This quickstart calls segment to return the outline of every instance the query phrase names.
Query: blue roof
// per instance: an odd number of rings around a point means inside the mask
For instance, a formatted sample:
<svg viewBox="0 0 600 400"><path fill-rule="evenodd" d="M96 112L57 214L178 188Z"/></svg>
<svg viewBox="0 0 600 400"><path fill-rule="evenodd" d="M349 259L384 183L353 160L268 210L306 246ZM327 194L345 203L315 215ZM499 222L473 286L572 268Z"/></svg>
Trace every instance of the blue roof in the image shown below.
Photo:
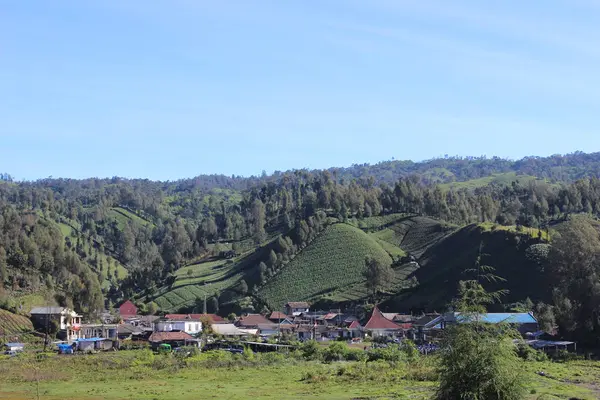
<svg viewBox="0 0 600 400"><path fill-rule="evenodd" d="M519 324L532 323L537 323L537 321L533 315L529 313L487 313L481 315L481 321L488 323L515 323ZM460 313L455 313L457 321L460 322Z"/></svg>
<svg viewBox="0 0 600 400"><path fill-rule="evenodd" d="M24 347L24 344L22 343L6 343L5 346L10 347Z"/></svg>

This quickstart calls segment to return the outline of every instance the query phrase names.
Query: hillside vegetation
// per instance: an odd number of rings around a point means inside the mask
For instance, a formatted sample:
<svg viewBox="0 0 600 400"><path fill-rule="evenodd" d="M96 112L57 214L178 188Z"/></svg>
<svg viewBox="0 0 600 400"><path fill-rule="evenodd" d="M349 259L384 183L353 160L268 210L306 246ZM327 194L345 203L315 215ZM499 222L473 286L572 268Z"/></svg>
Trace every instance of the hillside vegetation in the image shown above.
<svg viewBox="0 0 600 400"><path fill-rule="evenodd" d="M30 319L24 316L12 313L6 310L0 309L0 338L10 339L9 335L17 335L25 332L29 332L33 331L33 327L32 323Z"/></svg>
<svg viewBox="0 0 600 400"><path fill-rule="evenodd" d="M273 309L280 309L287 301L304 300L312 300L337 290L341 290L364 280L363 274L365 270L365 256L372 256L384 264L391 265L392 260L388 253L381 247L377 241L362 231L347 224L339 223L330 226L306 248L302 251L287 265L263 287L259 291L259 295Z"/></svg>
<svg viewBox="0 0 600 400"><path fill-rule="evenodd" d="M514 264L523 265L523 242L549 242L553 227L577 214L600 215L600 154L574 154L512 161L495 158L443 158L420 163L397 161L316 171L296 170L249 178L212 175L166 182L137 179L44 179L33 182L14 182L7 173L0 176L0 281L8 298L46 292L46 299L87 312L104 309L129 297L143 306L153 302L163 311L188 310L199 307L206 297L212 310L220 312L280 308L279 301L297 300L328 301L332 303L365 302L364 256L373 253L392 266L394 277L378 296L414 299L407 303L424 307L430 303L418 297L431 298L436 305L449 297L441 282L446 279L448 292L455 290L452 283L460 264L466 268L473 257L459 258L490 238L504 236L506 249L498 249L487 262L503 264L501 257L518 247ZM465 234L465 229L478 229L474 237ZM2 301L16 311L18 304ZM437 254L444 254L448 262L441 262ZM449 247L456 254L446 254Z"/></svg>

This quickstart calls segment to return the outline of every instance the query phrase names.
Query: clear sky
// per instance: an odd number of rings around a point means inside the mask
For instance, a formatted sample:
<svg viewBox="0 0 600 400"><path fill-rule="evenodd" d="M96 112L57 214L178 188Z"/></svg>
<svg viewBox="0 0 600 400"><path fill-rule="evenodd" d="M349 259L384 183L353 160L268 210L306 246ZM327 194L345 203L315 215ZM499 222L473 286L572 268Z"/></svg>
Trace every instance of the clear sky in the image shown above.
<svg viewBox="0 0 600 400"><path fill-rule="evenodd" d="M421 160L444 155L482 155L518 158L522 156L600 150L600 0L313 0L299 1L223 0L143 0L5 0L0 2L0 170L18 178L118 176L158 179L176 179L206 173L249 175L295 168L319 168L394 159Z"/></svg>

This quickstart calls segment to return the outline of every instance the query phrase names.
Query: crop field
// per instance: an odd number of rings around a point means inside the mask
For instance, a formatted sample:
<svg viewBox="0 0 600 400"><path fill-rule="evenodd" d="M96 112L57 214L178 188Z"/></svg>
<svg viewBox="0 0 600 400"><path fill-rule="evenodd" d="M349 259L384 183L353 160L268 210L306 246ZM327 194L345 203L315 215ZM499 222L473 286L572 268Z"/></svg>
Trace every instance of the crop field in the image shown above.
<svg viewBox="0 0 600 400"><path fill-rule="evenodd" d="M399 220L407 217L407 214L396 213L380 216L376 216L359 219L354 218L349 220L348 223L349 224L359 228L367 231L379 229L380 228L394 223L399 221Z"/></svg>
<svg viewBox="0 0 600 400"><path fill-rule="evenodd" d="M384 263L391 264L391 258L376 240L359 229L343 223L338 223L330 226L307 247L303 250L259 291L259 295L274 309L279 309L281 305L288 301L312 300L341 288L362 282L365 269L364 261L367 255L377 258Z"/></svg>
<svg viewBox="0 0 600 400"><path fill-rule="evenodd" d="M151 225L152 223L131 212L130 211L120 207L112 207L109 211L109 215L115 219L118 223L119 229L123 229L126 224L131 220L135 222L140 225Z"/></svg>
<svg viewBox="0 0 600 400"><path fill-rule="evenodd" d="M12 313L6 310L0 309L0 337L7 335L11 335L24 332L29 332L33 330L33 326L31 320L24 316Z"/></svg>
<svg viewBox="0 0 600 400"><path fill-rule="evenodd" d="M449 234L454 229L447 229L437 221L423 217L410 217L401 220L387 228L372 234L377 238L390 243L413 255L418 258L431 246Z"/></svg>

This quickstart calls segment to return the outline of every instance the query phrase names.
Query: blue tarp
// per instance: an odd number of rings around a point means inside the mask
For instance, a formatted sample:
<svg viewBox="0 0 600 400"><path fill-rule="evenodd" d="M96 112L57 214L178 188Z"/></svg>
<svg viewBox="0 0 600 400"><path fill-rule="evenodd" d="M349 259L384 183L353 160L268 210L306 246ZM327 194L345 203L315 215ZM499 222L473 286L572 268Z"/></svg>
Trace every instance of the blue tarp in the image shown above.
<svg viewBox="0 0 600 400"><path fill-rule="evenodd" d="M6 343L5 346L8 347L23 347L26 346L22 343Z"/></svg>
<svg viewBox="0 0 600 400"><path fill-rule="evenodd" d="M100 341L109 340L105 338L85 338L83 339L76 339L75 342L96 342Z"/></svg>

